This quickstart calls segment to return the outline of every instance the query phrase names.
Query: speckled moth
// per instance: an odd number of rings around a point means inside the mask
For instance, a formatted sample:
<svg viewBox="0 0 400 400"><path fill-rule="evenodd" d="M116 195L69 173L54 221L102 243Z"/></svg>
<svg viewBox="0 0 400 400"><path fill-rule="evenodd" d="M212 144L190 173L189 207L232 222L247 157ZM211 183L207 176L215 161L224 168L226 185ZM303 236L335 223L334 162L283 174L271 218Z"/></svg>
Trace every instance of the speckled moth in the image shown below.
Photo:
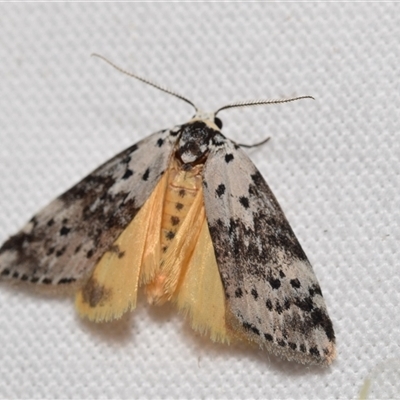
<svg viewBox="0 0 400 400"><path fill-rule="evenodd" d="M196 116L185 124L153 134L119 154L101 166L34 216L22 230L7 240L0 249L0 273L3 278L12 278L43 285L77 285L76 305L80 314L94 321L110 321L135 308L138 287L143 285L150 303L160 304L171 300L187 315L193 328L198 332L209 335L213 341L228 342L242 340L253 343L280 356L306 364L330 364L335 357L335 335L318 282L310 264L274 196L259 172L238 144L226 138L221 132L222 122L215 116L224 108L291 101L296 99L234 103L209 114L201 113L189 100L134 75L130 75L187 101L196 108Z"/></svg>

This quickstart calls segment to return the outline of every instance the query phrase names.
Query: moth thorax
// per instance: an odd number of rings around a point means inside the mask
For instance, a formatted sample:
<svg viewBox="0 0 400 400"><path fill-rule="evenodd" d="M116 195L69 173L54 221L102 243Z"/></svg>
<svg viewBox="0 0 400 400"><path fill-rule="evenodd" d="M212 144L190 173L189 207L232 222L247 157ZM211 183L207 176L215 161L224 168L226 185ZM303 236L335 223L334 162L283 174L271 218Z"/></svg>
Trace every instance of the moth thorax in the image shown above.
<svg viewBox="0 0 400 400"><path fill-rule="evenodd" d="M161 255L158 271L151 282L147 285L146 290L149 303L161 304L170 299L176 289L176 285L171 284L171 280L177 282L181 273L183 273L191 254L180 254L179 261L174 258L174 263L179 263L172 268L169 253L172 249L178 236L183 234L180 230L181 226L190 210L198 193L202 186L202 176L203 164L196 165L187 170L187 165L182 164L179 160L173 159L168 170L168 183L164 200L160 237ZM174 270L173 274L178 276L171 277L171 270Z"/></svg>
<svg viewBox="0 0 400 400"><path fill-rule="evenodd" d="M184 164L189 163L194 163L202 159L208 151L210 139L217 133L204 122L202 121L194 121L182 126L181 134L178 146L177 153Z"/></svg>

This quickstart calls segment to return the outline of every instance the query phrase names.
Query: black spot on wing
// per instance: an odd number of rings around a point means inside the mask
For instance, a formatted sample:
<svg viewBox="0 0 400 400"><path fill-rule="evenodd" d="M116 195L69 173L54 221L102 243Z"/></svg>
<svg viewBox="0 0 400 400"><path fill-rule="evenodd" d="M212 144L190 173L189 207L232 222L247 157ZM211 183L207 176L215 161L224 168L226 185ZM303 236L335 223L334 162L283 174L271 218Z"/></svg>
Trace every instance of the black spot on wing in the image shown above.
<svg viewBox="0 0 400 400"><path fill-rule="evenodd" d="M61 249L57 250L55 254L57 258L58 257L61 257L65 252L67 248L67 246L62 247Z"/></svg>
<svg viewBox="0 0 400 400"><path fill-rule="evenodd" d="M267 280L269 283L271 287L271 288L276 290L280 288L281 284L281 281L279 279L272 277L268 277Z"/></svg>
<svg viewBox="0 0 400 400"><path fill-rule="evenodd" d="M167 240L171 240L175 237L175 233L172 231L167 231L165 234L165 236Z"/></svg>
<svg viewBox="0 0 400 400"><path fill-rule="evenodd" d="M59 280L58 283L59 284L69 284L74 282L77 280L74 278L63 278Z"/></svg>
<svg viewBox="0 0 400 400"><path fill-rule="evenodd" d="M309 289L309 293L311 297L315 297L313 296L318 295L322 296L322 292L319 285L317 284L313 284Z"/></svg>
<svg viewBox="0 0 400 400"><path fill-rule="evenodd" d="M237 288L235 291L235 297L237 298L241 298L243 296L243 292L241 288Z"/></svg>
<svg viewBox="0 0 400 400"><path fill-rule="evenodd" d="M131 169L127 169L122 177L123 180L126 180L133 175L133 171Z"/></svg>
<svg viewBox="0 0 400 400"><path fill-rule="evenodd" d="M246 209L248 209L250 205L249 204L249 199L246 197L245 196L241 196L240 198L239 196L239 201L242 206Z"/></svg>
<svg viewBox="0 0 400 400"><path fill-rule="evenodd" d="M243 322L243 324L242 324L245 329L252 332L253 333L259 336L260 335L260 331L259 330L256 326L252 324L247 322Z"/></svg>
<svg viewBox="0 0 400 400"><path fill-rule="evenodd" d="M150 173L150 169L148 167L142 177L142 180L147 181L149 177Z"/></svg>
<svg viewBox="0 0 400 400"><path fill-rule="evenodd" d="M217 193L218 197L220 197L224 194L226 189L225 185L221 183L222 184L219 184L216 190L216 195Z"/></svg>
<svg viewBox="0 0 400 400"><path fill-rule="evenodd" d="M315 347L311 347L309 350L310 354L317 357L320 357L320 353L318 349Z"/></svg>
<svg viewBox="0 0 400 400"><path fill-rule="evenodd" d="M71 230L72 229L65 226L63 226L60 230L59 234L62 236L64 236L68 235L68 234Z"/></svg>
<svg viewBox="0 0 400 400"><path fill-rule="evenodd" d="M111 297L112 291L104 286L98 283L96 279L92 277L88 281L85 286L82 290L82 295L83 301L93 308L100 304L104 303L105 301Z"/></svg>
<svg viewBox="0 0 400 400"><path fill-rule="evenodd" d="M273 337L272 335L268 333L264 333L264 337L267 341L271 342L273 341Z"/></svg>
<svg viewBox="0 0 400 400"><path fill-rule="evenodd" d="M288 345L292 350L296 350L297 346L297 344L292 342L289 342Z"/></svg>
<svg viewBox="0 0 400 400"><path fill-rule="evenodd" d="M180 218L176 216L171 216L170 220L172 225L175 226L179 224L180 220Z"/></svg>
<svg viewBox="0 0 400 400"><path fill-rule="evenodd" d="M300 281L296 278L291 280L290 279L290 283L293 288L297 289L301 287Z"/></svg>
<svg viewBox="0 0 400 400"><path fill-rule="evenodd" d="M233 154L226 154L225 157L225 162L228 163L234 160L234 158Z"/></svg>

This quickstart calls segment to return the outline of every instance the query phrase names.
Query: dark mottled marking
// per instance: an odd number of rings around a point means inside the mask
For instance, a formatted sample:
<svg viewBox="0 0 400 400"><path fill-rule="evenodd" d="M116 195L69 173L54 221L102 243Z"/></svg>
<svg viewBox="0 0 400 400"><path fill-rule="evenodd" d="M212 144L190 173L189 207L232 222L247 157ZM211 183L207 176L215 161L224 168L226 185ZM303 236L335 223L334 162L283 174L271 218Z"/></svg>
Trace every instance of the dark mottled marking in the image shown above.
<svg viewBox="0 0 400 400"><path fill-rule="evenodd" d="M184 189L180 189L179 191L179 195L181 198L185 197L186 193L186 190Z"/></svg>
<svg viewBox="0 0 400 400"><path fill-rule="evenodd" d="M265 333L264 332L264 336L266 340L272 342L273 340L273 338L271 334Z"/></svg>
<svg viewBox="0 0 400 400"><path fill-rule="evenodd" d="M270 312L271 310L272 312L273 307L272 303L270 299L267 299L266 302L266 306Z"/></svg>
<svg viewBox="0 0 400 400"><path fill-rule="evenodd" d="M72 229L65 226L64 226L60 229L59 234L62 236L64 236L68 234L71 230Z"/></svg>
<svg viewBox="0 0 400 400"><path fill-rule="evenodd" d="M226 188L224 184L219 184L219 185L216 190L216 195L217 193L218 197L221 197L225 192Z"/></svg>
<svg viewBox="0 0 400 400"><path fill-rule="evenodd" d="M121 163L124 164L129 164L131 160L131 157L130 156L126 156L126 157L122 159Z"/></svg>
<svg viewBox="0 0 400 400"><path fill-rule="evenodd" d="M20 281L27 281L28 280L28 276L25 274L23 274L20 279L22 280Z"/></svg>
<svg viewBox="0 0 400 400"><path fill-rule="evenodd" d="M225 157L225 162L227 163L231 162L234 158L233 154L226 154Z"/></svg>
<svg viewBox="0 0 400 400"><path fill-rule="evenodd" d="M38 277L32 277L30 281L30 282L35 283L36 283L40 280L39 279Z"/></svg>
<svg viewBox="0 0 400 400"><path fill-rule="evenodd" d="M91 249L86 253L86 257L89 258L91 258L93 255L94 251L95 250Z"/></svg>
<svg viewBox="0 0 400 400"><path fill-rule="evenodd" d="M162 248L162 252L165 253L167 251L168 247L169 246L163 246Z"/></svg>
<svg viewBox="0 0 400 400"><path fill-rule="evenodd" d="M178 202L178 203L175 204L175 208L179 211L183 209L184 205L183 204Z"/></svg>
<svg viewBox="0 0 400 400"><path fill-rule="evenodd" d="M164 139L163 138L159 138L157 142L158 147L162 147L162 146L164 143Z"/></svg>
<svg viewBox="0 0 400 400"><path fill-rule="evenodd" d="M136 151L138 149L138 145L137 144L133 144L135 145L131 146L130 151L131 153Z"/></svg>
<svg viewBox="0 0 400 400"><path fill-rule="evenodd" d="M312 354L314 356L320 357L320 353L318 349L315 347L311 347L309 351L311 355Z"/></svg>
<svg viewBox="0 0 400 400"><path fill-rule="evenodd" d="M258 298L258 294L257 290L253 288L251 291L251 293L254 299L257 300Z"/></svg>
<svg viewBox="0 0 400 400"><path fill-rule="evenodd" d="M312 286L309 289L309 293L311 297L315 297L313 296L318 295L322 296L322 292L319 285L316 284Z"/></svg>
<svg viewBox="0 0 400 400"><path fill-rule="evenodd" d="M104 303L112 294L111 290L106 288L106 287L99 284L95 278L91 277L84 287L82 291L82 296L85 303L89 304L90 307L95 307L100 304Z"/></svg>
<svg viewBox="0 0 400 400"><path fill-rule="evenodd" d="M165 233L165 236L167 240L171 240L175 237L175 233L171 231L169 231Z"/></svg>
<svg viewBox="0 0 400 400"><path fill-rule="evenodd" d="M30 220L29 222L33 224L35 228L37 226L38 222L36 218L36 216L33 216Z"/></svg>
<svg viewBox="0 0 400 400"><path fill-rule="evenodd" d="M311 316L312 322L315 326L319 325L323 328L327 336L330 341L334 341L335 337L333 328L332 323L327 314L320 309L318 308L317 308L312 311Z"/></svg>
<svg viewBox="0 0 400 400"><path fill-rule="evenodd" d="M302 310L306 312L309 312L313 310L314 306L312 298L308 297L306 298L301 299L297 298L294 302L294 304Z"/></svg>
<svg viewBox="0 0 400 400"><path fill-rule="evenodd" d="M113 253L117 254L118 258L120 259L124 257L125 256L125 252L123 251L121 251L120 247L117 245L112 245L108 250L109 253Z"/></svg>
<svg viewBox="0 0 400 400"><path fill-rule="evenodd" d="M267 280L272 288L276 290L280 288L281 284L281 281L278 279L276 279L271 277L267 279Z"/></svg>
<svg viewBox="0 0 400 400"><path fill-rule="evenodd" d="M19 273L18 272L14 272L12 276L12 277L16 279L17 278L19 277Z"/></svg>
<svg viewBox="0 0 400 400"><path fill-rule="evenodd" d="M278 339L277 342L278 345L282 347L285 347L286 346L286 342L282 339Z"/></svg>
<svg viewBox="0 0 400 400"><path fill-rule="evenodd" d="M252 173L251 178L254 183L256 187L260 187L265 186L265 182L262 176L258 170L253 174Z"/></svg>
<svg viewBox="0 0 400 400"><path fill-rule="evenodd" d="M285 298L283 307L286 311L287 310L290 308L291 304L290 300L287 298Z"/></svg>
<svg viewBox="0 0 400 400"><path fill-rule="evenodd" d="M68 218L64 218L62 221L63 226L64 225L68 223Z"/></svg>
<svg viewBox="0 0 400 400"><path fill-rule="evenodd" d="M54 219L52 218L47 222L47 226L50 227L54 224Z"/></svg>
<svg viewBox="0 0 400 400"><path fill-rule="evenodd" d="M57 284L67 284L75 282L77 280L74 278L63 278L57 282L59 283Z"/></svg>
<svg viewBox="0 0 400 400"><path fill-rule="evenodd" d="M300 347L300 351L304 353L306 352L306 346L303 344L301 344Z"/></svg>
<svg viewBox="0 0 400 400"><path fill-rule="evenodd" d="M1 273L2 276L8 276L10 274L10 270L6 268L7 269L4 269Z"/></svg>
<svg viewBox="0 0 400 400"><path fill-rule="evenodd" d="M242 206L246 209L250 208L249 207L249 199L247 197L243 196L241 196L240 198L239 196L239 201Z"/></svg>
<svg viewBox="0 0 400 400"><path fill-rule="evenodd" d="M75 254L79 252L81 249L82 245L80 244L75 248L74 252Z"/></svg>
<svg viewBox="0 0 400 400"><path fill-rule="evenodd" d="M280 278L285 278L286 276L282 270L279 271Z"/></svg>
<svg viewBox="0 0 400 400"><path fill-rule="evenodd" d="M46 255L47 256L49 256L53 254L55 250L55 247L51 247L47 250Z"/></svg>
<svg viewBox="0 0 400 400"><path fill-rule="evenodd" d="M150 171L150 170L148 167L142 177L142 180L147 181L149 177Z"/></svg>
<svg viewBox="0 0 400 400"><path fill-rule="evenodd" d="M297 289L301 287L300 281L296 278L291 280L290 279L290 283L293 288Z"/></svg>
<svg viewBox="0 0 400 400"><path fill-rule="evenodd" d="M276 299L275 310L278 314L282 314L283 310L283 308L278 299L277 301Z"/></svg>
<svg viewBox="0 0 400 400"><path fill-rule="evenodd" d="M243 292L241 288L237 288L235 291L235 297L237 298L241 298L243 296Z"/></svg>
<svg viewBox="0 0 400 400"><path fill-rule="evenodd" d="M127 169L122 177L123 180L127 180L129 177L133 175L133 171L131 169Z"/></svg>
<svg viewBox="0 0 400 400"><path fill-rule="evenodd" d="M42 283L47 285L52 283L52 280L50 278L46 278L44 279L43 279Z"/></svg>
<svg viewBox="0 0 400 400"><path fill-rule="evenodd" d="M290 342L289 341L288 345L292 350L296 350L297 346L296 343Z"/></svg>
<svg viewBox="0 0 400 400"><path fill-rule="evenodd" d="M55 257L61 257L65 252L67 247L65 245L64 247L56 251L55 255L57 256Z"/></svg>
<svg viewBox="0 0 400 400"><path fill-rule="evenodd" d="M260 335L260 331L252 324L245 322L243 322L243 326L246 330L250 330L250 331L259 336Z"/></svg>
<svg viewBox="0 0 400 400"><path fill-rule="evenodd" d="M175 216L171 216L170 220L172 225L175 226L179 224L180 220L180 218Z"/></svg>

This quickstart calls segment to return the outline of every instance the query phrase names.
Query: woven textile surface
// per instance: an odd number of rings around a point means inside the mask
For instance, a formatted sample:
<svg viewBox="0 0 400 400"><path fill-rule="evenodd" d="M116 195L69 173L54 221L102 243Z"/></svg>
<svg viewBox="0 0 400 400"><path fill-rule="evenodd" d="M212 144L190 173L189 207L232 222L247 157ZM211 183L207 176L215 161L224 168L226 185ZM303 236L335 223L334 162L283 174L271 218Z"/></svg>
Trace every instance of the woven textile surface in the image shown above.
<svg viewBox="0 0 400 400"><path fill-rule="evenodd" d="M254 144L270 136L268 144L246 150L275 194L313 266L321 286L337 337L338 359L329 367L309 367L281 360L257 349L217 344L195 333L172 305L149 307L142 296L136 310L115 323L95 324L79 319L74 310L72 297L37 292L6 283L0 285L0 398L174 399L350 399L365 395L369 398L400 398L400 273L399 227L400 163L400 91L399 66L400 8L398 4L282 3L78 3L4 4L0 4L0 242L17 231L35 212L109 158L152 132L188 121L194 112L188 105L122 74L89 54L97 52L121 66L183 94L207 112L234 101L312 95L317 100L222 111L223 134L240 143Z"/></svg>

